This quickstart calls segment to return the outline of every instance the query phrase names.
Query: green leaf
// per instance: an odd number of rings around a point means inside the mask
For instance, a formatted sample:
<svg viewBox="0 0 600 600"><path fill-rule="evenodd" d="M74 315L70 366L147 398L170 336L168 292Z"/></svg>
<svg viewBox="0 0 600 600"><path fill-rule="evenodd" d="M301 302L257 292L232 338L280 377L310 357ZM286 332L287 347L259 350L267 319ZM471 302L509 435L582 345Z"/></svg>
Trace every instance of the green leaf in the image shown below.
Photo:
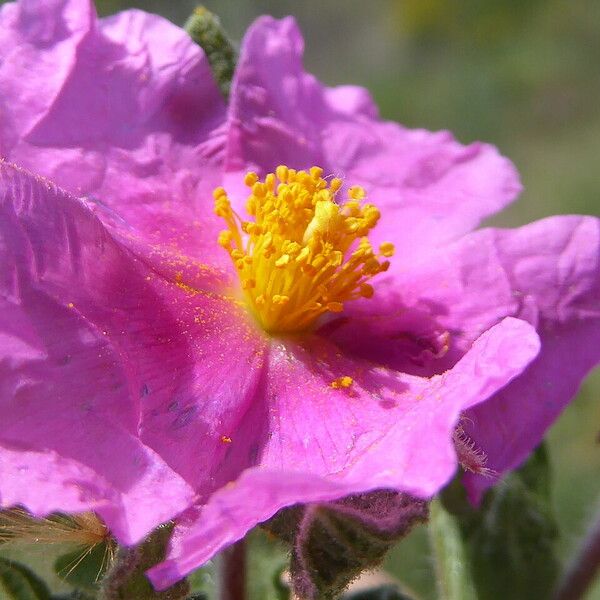
<svg viewBox="0 0 600 600"><path fill-rule="evenodd" d="M50 600L50 592L43 580L25 566L0 557L0 598L8 600Z"/></svg>
<svg viewBox="0 0 600 600"><path fill-rule="evenodd" d="M460 533L463 555L466 559L478 600L496 600L506 598L513 600L528 600L550 598L560 569L555 549L558 532L550 504L550 469L545 448L541 446L521 469L510 474L487 493L479 510L472 510L462 495L461 487L455 484L446 489L442 497L446 510L444 518L453 523Z"/></svg>
<svg viewBox="0 0 600 600"><path fill-rule="evenodd" d="M238 54L222 26L218 17L203 6L198 6L189 18L184 27L192 39L204 50L216 81L224 97L228 97Z"/></svg>
<svg viewBox="0 0 600 600"><path fill-rule="evenodd" d="M96 590L107 566L107 545L103 543L96 545L88 551L80 549L75 550L61 556L54 562L54 569L59 577L74 587L92 590Z"/></svg>

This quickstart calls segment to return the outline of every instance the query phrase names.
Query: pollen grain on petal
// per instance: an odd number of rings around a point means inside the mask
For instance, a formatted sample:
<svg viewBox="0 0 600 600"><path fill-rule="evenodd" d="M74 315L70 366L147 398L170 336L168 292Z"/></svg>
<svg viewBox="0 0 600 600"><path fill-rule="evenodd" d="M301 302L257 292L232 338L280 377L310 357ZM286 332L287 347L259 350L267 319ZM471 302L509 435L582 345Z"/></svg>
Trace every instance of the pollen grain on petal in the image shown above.
<svg viewBox="0 0 600 600"><path fill-rule="evenodd" d="M337 378L331 382L330 387L337 389L346 389L351 387L354 381L350 376L342 376Z"/></svg>

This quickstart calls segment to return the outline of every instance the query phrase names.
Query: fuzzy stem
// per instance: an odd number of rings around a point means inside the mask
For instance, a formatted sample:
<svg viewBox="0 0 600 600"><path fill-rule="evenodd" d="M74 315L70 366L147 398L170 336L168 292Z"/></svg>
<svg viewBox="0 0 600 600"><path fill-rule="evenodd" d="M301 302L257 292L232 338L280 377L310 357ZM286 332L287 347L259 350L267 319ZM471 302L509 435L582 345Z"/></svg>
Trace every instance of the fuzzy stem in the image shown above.
<svg viewBox="0 0 600 600"><path fill-rule="evenodd" d="M600 566L600 506L599 506L589 531L574 559L566 571L555 595L553 600L578 600L582 599L598 573Z"/></svg>
<svg viewBox="0 0 600 600"><path fill-rule="evenodd" d="M431 547L433 553L436 573L438 592L440 600L476 600L477 596L474 589L462 538L458 523L444 508L439 499L434 499L430 505L430 518L428 527Z"/></svg>
<svg viewBox="0 0 600 600"><path fill-rule="evenodd" d="M246 560L245 543L243 539L223 551L220 558L219 571L219 600L246 600Z"/></svg>

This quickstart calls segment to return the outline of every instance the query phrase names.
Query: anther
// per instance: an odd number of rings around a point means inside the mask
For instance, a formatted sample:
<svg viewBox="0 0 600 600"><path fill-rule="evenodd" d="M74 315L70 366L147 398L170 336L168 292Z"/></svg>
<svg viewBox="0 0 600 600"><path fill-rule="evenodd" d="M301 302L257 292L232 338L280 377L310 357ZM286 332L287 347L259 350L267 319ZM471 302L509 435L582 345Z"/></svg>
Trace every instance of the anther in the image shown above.
<svg viewBox="0 0 600 600"><path fill-rule="evenodd" d="M258 176L256 173L252 172L248 172L245 177L244 180L245 185L251 188L255 185L254 184L258 181Z"/></svg>
<svg viewBox="0 0 600 600"><path fill-rule="evenodd" d="M360 186L352 186L348 191L348 196L354 200L363 200L366 196L364 188Z"/></svg>
<svg viewBox="0 0 600 600"><path fill-rule="evenodd" d="M394 255L395 249L394 245L390 242L385 242L380 245L379 249L381 254L386 257L390 257Z"/></svg>

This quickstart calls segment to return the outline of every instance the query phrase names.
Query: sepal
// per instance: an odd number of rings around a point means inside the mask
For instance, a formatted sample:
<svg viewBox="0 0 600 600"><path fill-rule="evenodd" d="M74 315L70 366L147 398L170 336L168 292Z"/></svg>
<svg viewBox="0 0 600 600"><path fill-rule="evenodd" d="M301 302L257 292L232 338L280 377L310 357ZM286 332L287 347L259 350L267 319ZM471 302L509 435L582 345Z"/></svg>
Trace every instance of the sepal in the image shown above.
<svg viewBox="0 0 600 600"><path fill-rule="evenodd" d="M363 571L379 564L389 549L400 539L406 535L413 525L426 519L428 511L426 502L392 491L378 491L346 497L338 501L320 504L298 505L281 511L265 526L273 533L291 544L291 579L296 595L307 600L326 600L337 598L347 585Z"/></svg>
<svg viewBox="0 0 600 600"><path fill-rule="evenodd" d="M119 547L111 567L103 581L98 600L128 600L136 598L147 600L184 600L189 594L190 589L187 580L180 581L168 589L159 592L155 591L144 572L165 558L166 548L172 532L172 525L163 525L158 528L142 543L135 547Z"/></svg>

